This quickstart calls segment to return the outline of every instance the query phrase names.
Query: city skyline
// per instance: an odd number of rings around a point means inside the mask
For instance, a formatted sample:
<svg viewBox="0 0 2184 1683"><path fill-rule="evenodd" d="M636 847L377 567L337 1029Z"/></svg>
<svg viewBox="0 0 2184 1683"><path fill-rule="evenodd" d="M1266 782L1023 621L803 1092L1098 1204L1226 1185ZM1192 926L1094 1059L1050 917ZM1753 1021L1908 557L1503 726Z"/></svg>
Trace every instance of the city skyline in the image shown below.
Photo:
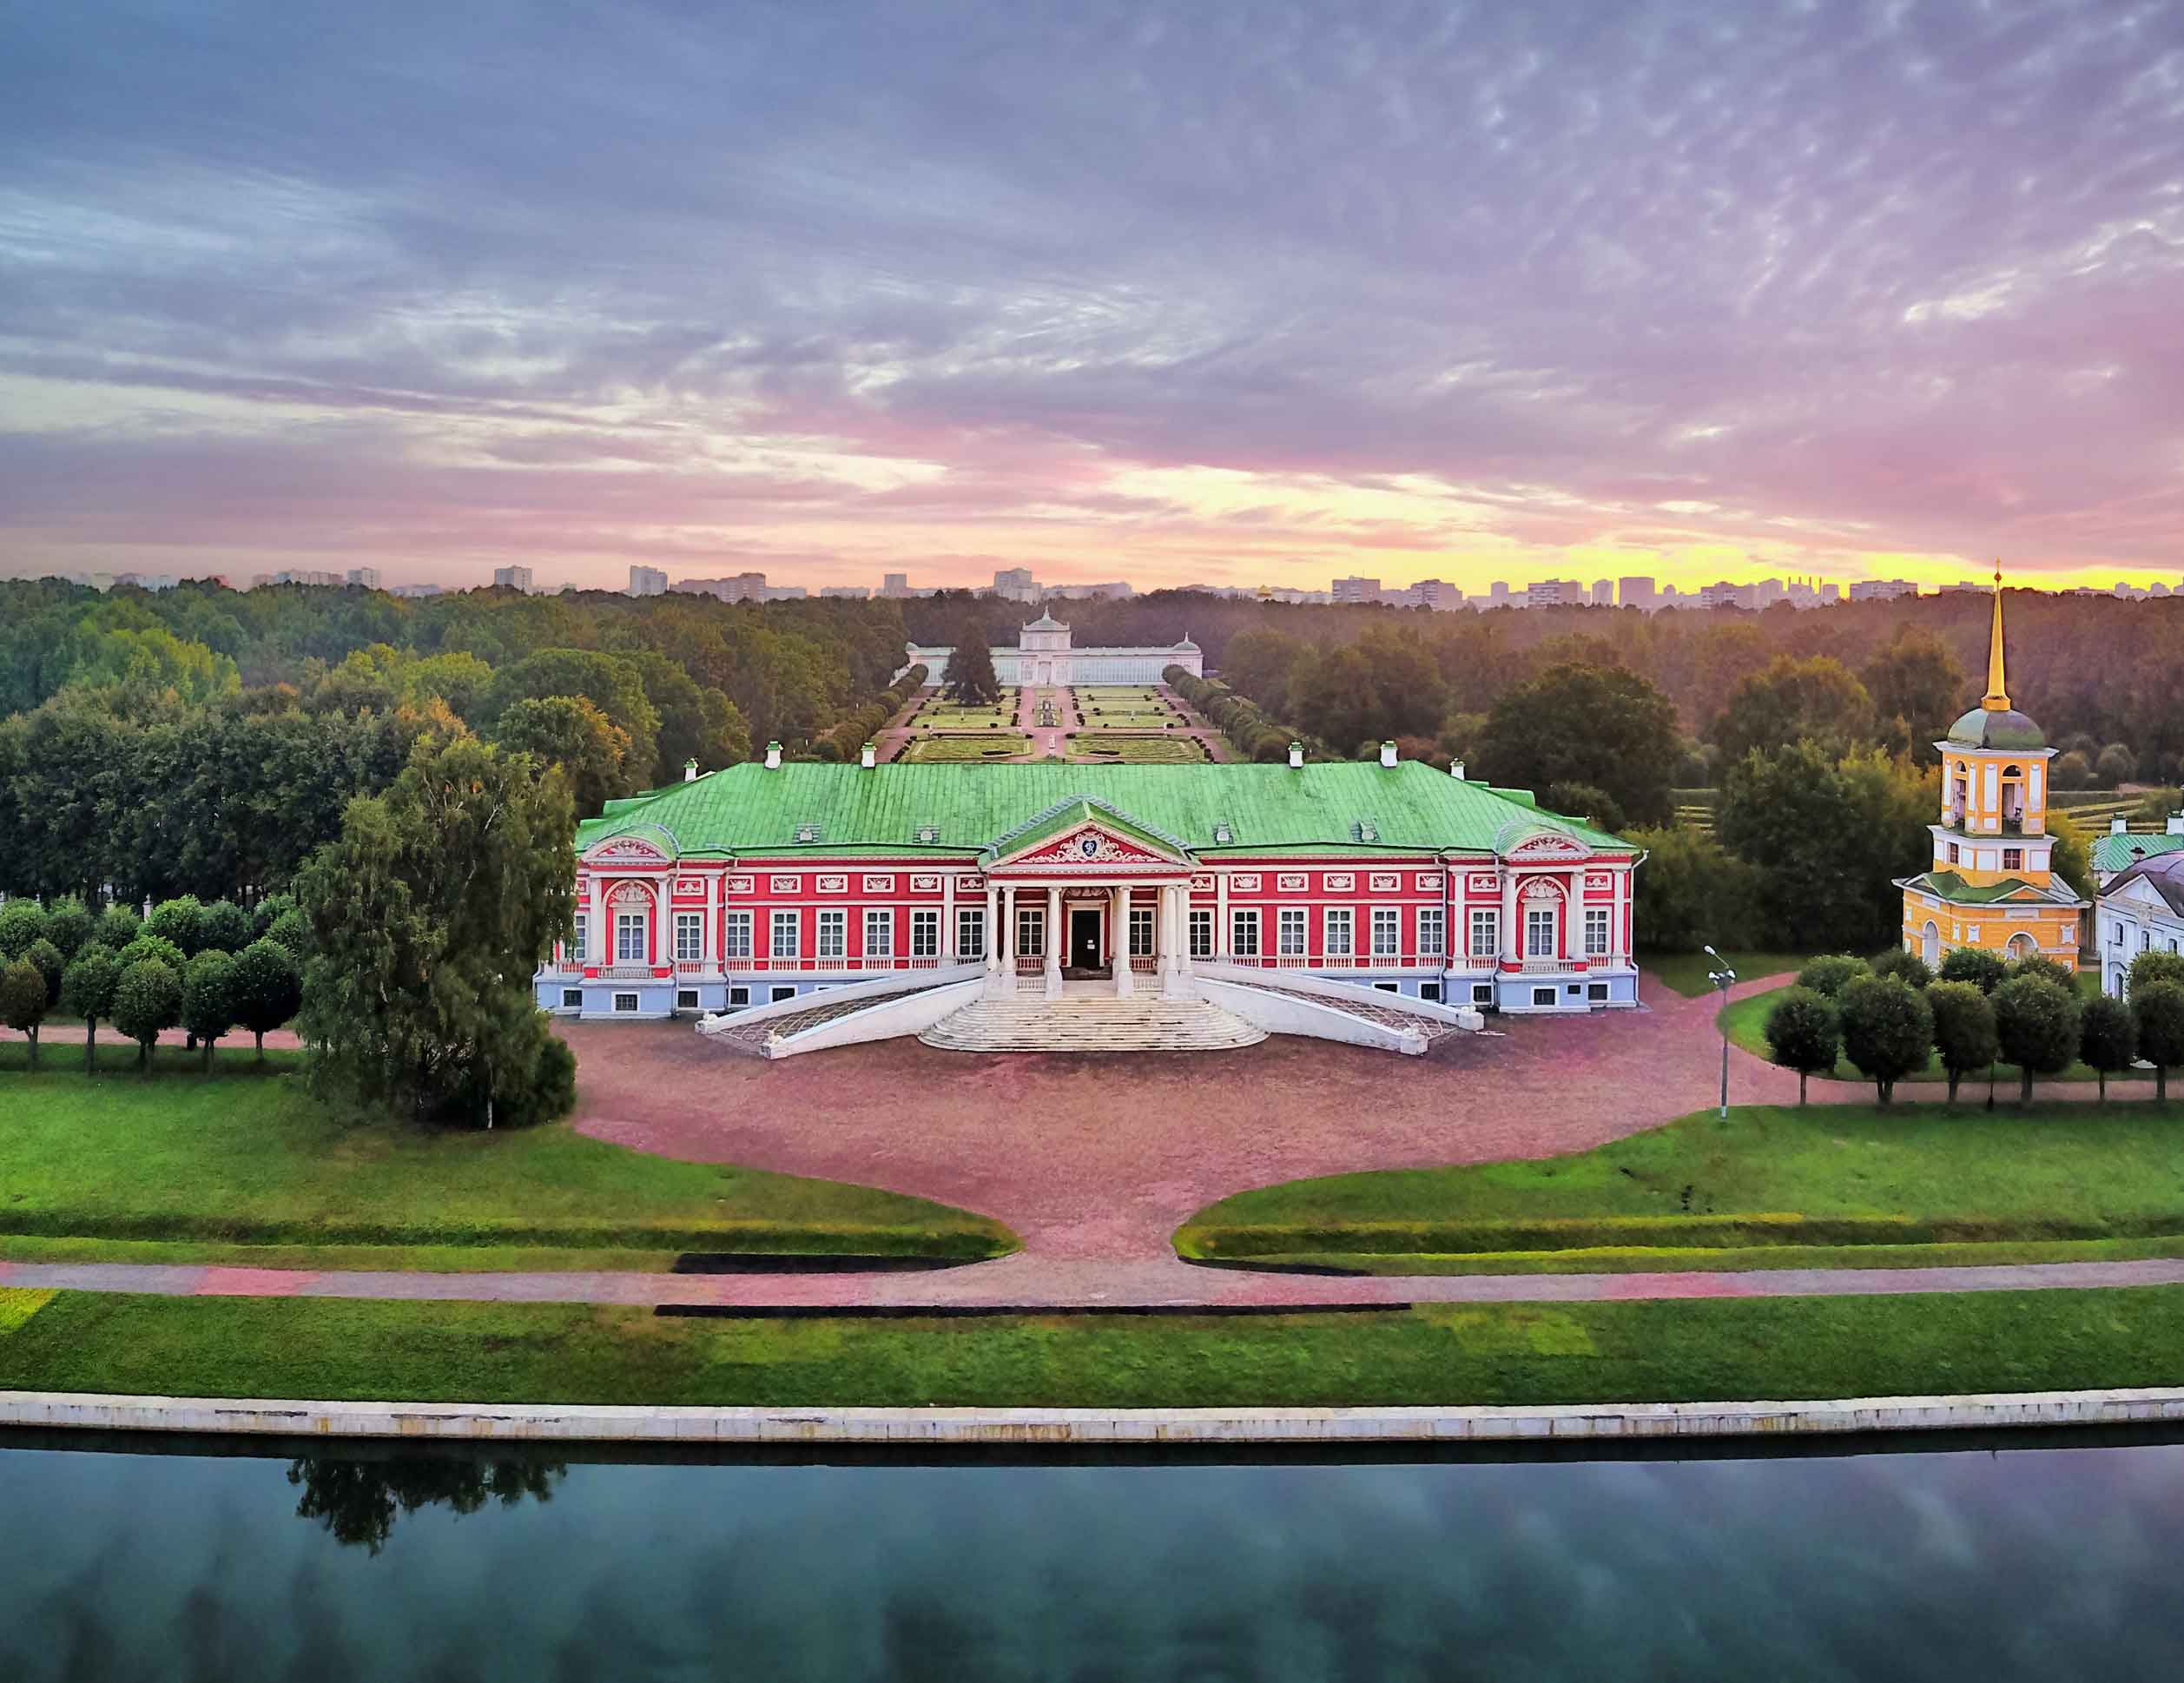
<svg viewBox="0 0 2184 1683"><path fill-rule="evenodd" d="M819 591L871 585L887 571L968 587L1018 566L1047 582L1320 588L1345 575L1488 583L1646 574L1683 589L1771 576L1954 584L2002 560L2013 582L2051 588L2171 583L2184 568L2184 364L2172 334L2184 261L2184 85L2150 69L2184 49L2184 18L2038 3L1736 15L1659 0L1579 16L1514 6L1382 22L1114 4L1052 15L753 7L736 23L644 5L499 20L399 5L302 30L269 5L143 16L117 30L56 10L15 19L0 121L13 163L0 230L0 574L379 572L389 585L479 586L509 565L615 590L635 564L683 577L765 572Z"/></svg>

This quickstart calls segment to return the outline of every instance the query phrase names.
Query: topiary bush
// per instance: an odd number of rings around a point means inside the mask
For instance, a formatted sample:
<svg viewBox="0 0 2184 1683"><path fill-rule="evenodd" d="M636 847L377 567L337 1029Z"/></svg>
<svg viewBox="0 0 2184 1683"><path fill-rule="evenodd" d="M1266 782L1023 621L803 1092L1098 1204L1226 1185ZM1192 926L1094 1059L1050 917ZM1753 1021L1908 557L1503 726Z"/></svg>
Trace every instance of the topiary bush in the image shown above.
<svg viewBox="0 0 2184 1683"><path fill-rule="evenodd" d="M1844 987L1851 982L1871 975L1872 968L1864 959L1844 954L1828 954L1811 958L1799 971L1797 982L1799 987L1829 1000L1838 1000Z"/></svg>
<svg viewBox="0 0 2184 1683"><path fill-rule="evenodd" d="M1934 980L1933 974L1919 954L1899 947L1884 954L1873 960L1871 967L1872 974L1880 976L1893 976L1916 990L1924 990Z"/></svg>
<svg viewBox="0 0 2184 1683"><path fill-rule="evenodd" d="M233 902L222 900L204 906L200 928L201 951L216 951L231 954L247 946L252 937L251 915Z"/></svg>
<svg viewBox="0 0 2184 1683"><path fill-rule="evenodd" d="M2136 1022L2130 1009L2122 1000L2103 995L2085 1000L2082 1007L2078 1059L2097 1072L2100 1100L2105 1102L2107 1077L2129 1069L2138 1056Z"/></svg>
<svg viewBox="0 0 2184 1683"><path fill-rule="evenodd" d="M1924 996L1898 980L1866 974L1854 977L1843 987L1838 1005L1843 1027L1844 1053L1853 1065L1876 1082L1877 1102L1885 1106L1891 1102L1896 1080L1924 1069L1934 1049L1933 1018Z"/></svg>
<svg viewBox="0 0 2184 1683"><path fill-rule="evenodd" d="M2021 1102L2030 1103L2035 1076L2058 1074L2069 1067L2079 1049L2082 1014L2075 987L2062 986L2038 974L2015 974L1996 990L1993 1000L2002 1059L2021 1067Z"/></svg>
<svg viewBox="0 0 2184 1683"><path fill-rule="evenodd" d="M82 901L74 895L58 899L48 911L46 935L67 959L73 959L91 939L96 920Z"/></svg>
<svg viewBox="0 0 2184 1683"><path fill-rule="evenodd" d="M34 942L47 936L49 916L43 908L30 899L16 899L0 906L0 960L10 960L23 957Z"/></svg>
<svg viewBox="0 0 2184 1683"><path fill-rule="evenodd" d="M1936 1049L1948 1079L1948 1102L1955 1105L1963 1076L1991 1066L2000 1053L1994 1008L1986 993L1970 980L1940 980L1930 985L1923 993L1933 1020Z"/></svg>
<svg viewBox="0 0 2184 1683"><path fill-rule="evenodd" d="M204 908L195 895L182 895L156 904L144 923L145 932L172 942L187 958L201 949Z"/></svg>
<svg viewBox="0 0 2184 1683"><path fill-rule="evenodd" d="M2008 979L2030 976L2043 980L2075 996L2076 990L2076 972L2070 967L2053 959L2036 954L2010 962L2008 967Z"/></svg>
<svg viewBox="0 0 2184 1683"><path fill-rule="evenodd" d="M117 958L124 969L149 959L165 964L179 976L188 960L178 946L171 940L146 932L139 935L119 952Z"/></svg>
<svg viewBox="0 0 2184 1683"><path fill-rule="evenodd" d="M2132 990L2131 1004L2141 1056L2155 1066L2156 1099L2166 1102L2166 1077L2169 1068L2184 1063L2184 983L2163 980Z"/></svg>
<svg viewBox="0 0 2184 1683"><path fill-rule="evenodd" d="M1842 1027L1837 1007L1829 999L1802 987L1792 987L1781 994L1765 1019L1765 1030L1771 1060L1799 1074L1801 1107L1807 1102L1807 1083L1811 1074L1832 1075L1842 1048Z"/></svg>
<svg viewBox="0 0 2184 1683"><path fill-rule="evenodd" d="M92 938L97 944L118 954L141 934L142 921L135 909L125 904L116 903L107 907L98 914Z"/></svg>
<svg viewBox="0 0 2184 1683"><path fill-rule="evenodd" d="M1942 981L1976 986L1983 994L1990 995L2009 976L2008 966L1999 955L1985 949L1976 947L1959 947L1943 955L1937 975Z"/></svg>

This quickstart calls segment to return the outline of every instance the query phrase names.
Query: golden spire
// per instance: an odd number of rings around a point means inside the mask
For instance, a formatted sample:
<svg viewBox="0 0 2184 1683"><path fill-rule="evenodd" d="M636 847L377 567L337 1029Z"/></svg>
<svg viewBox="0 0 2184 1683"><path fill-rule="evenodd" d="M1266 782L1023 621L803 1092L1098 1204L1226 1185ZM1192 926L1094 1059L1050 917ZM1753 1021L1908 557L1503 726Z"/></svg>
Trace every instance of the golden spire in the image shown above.
<svg viewBox="0 0 2184 1683"><path fill-rule="evenodd" d="M2002 594L2002 576L1997 560L1996 571L1987 691L1980 703L1986 711L2009 711L2011 704L2006 688L2004 665L2004 642Z"/></svg>

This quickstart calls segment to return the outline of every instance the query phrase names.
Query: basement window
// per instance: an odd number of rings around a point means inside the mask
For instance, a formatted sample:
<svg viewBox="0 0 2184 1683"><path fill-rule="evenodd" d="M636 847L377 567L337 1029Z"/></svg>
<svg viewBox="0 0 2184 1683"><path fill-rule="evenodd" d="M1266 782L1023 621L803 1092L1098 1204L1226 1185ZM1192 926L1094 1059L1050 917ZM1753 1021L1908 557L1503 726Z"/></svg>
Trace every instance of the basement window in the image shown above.
<svg viewBox="0 0 2184 1683"><path fill-rule="evenodd" d="M639 1007L639 996L635 993L617 993L613 995L612 1010L617 1013L636 1013Z"/></svg>

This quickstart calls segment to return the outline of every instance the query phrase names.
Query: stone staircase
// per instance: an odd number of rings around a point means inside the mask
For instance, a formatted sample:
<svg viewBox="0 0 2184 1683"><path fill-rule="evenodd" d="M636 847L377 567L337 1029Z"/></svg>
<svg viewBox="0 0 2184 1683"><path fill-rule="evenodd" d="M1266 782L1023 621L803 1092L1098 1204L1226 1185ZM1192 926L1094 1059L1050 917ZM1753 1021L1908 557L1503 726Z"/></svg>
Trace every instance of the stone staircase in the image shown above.
<svg viewBox="0 0 2184 1683"><path fill-rule="evenodd" d="M1202 1001L1112 997L1106 996L981 1000L945 1018L919 1035L924 1044L943 1049L980 1052L1041 1052L1208 1051L1249 1046L1265 1039L1264 1031L1220 1008Z"/></svg>

